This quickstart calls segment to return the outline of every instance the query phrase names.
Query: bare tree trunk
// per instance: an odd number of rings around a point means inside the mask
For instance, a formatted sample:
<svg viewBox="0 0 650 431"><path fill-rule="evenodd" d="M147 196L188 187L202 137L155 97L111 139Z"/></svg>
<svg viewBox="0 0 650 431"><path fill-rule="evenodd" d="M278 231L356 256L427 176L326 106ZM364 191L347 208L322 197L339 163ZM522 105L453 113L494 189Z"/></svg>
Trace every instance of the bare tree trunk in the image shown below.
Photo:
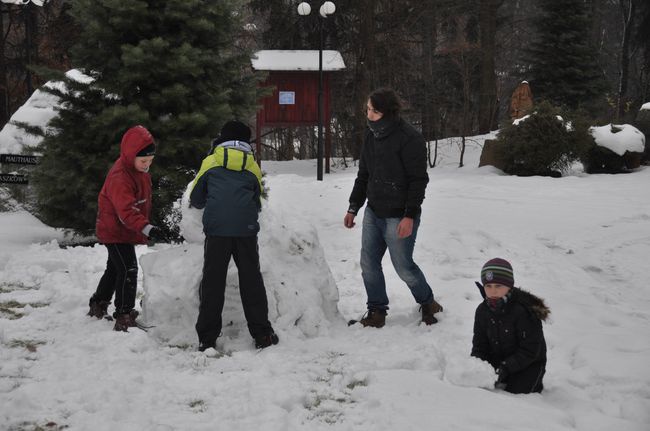
<svg viewBox="0 0 650 431"><path fill-rule="evenodd" d="M479 11L480 40L481 46L480 62L479 117L479 133L483 134L488 133L494 128L496 128L497 90L495 68L497 13L499 7L503 4L503 0L480 0Z"/></svg>
<svg viewBox="0 0 650 431"><path fill-rule="evenodd" d="M421 72L422 70L423 95L422 108L422 133L427 143L437 137L435 125L436 109L434 102L434 63L435 51L437 43L437 29L435 1L428 1L423 4L423 24L421 27L421 35L423 46Z"/></svg>
<svg viewBox="0 0 650 431"><path fill-rule="evenodd" d="M366 127L366 119L365 108L368 96L371 90L371 63L374 57L375 53L374 14L375 4L374 0L359 0L358 5L360 13L360 34L354 82L356 83L353 101L354 105L354 144L352 150L352 155L355 160L360 157L364 134Z"/></svg>
<svg viewBox="0 0 650 431"><path fill-rule="evenodd" d="M9 104L8 85L6 64L5 51L5 44L6 38L4 22L4 16L5 12L4 7L4 3L0 3L0 130L9 120Z"/></svg>
<svg viewBox="0 0 650 431"><path fill-rule="evenodd" d="M620 118L623 114L625 109L624 99L627 92L629 73L629 65L630 57L629 50L631 30L633 26L632 23L634 16L635 4L633 0L619 0L623 29L623 38L621 46L621 52L619 70L618 94L617 99L615 117L615 122L619 122Z"/></svg>
<svg viewBox="0 0 650 431"><path fill-rule="evenodd" d="M294 146L294 129L291 127L281 130L279 134L280 141L278 155L278 160L293 160L295 155Z"/></svg>

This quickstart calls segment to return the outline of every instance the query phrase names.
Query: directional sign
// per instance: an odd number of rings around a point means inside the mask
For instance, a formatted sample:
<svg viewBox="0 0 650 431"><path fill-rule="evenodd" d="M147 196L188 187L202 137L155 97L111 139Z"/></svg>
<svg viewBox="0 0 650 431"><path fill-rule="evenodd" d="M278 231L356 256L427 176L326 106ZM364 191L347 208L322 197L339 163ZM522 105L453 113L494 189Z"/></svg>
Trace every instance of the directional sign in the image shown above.
<svg viewBox="0 0 650 431"><path fill-rule="evenodd" d="M0 174L0 183L19 184L28 184L28 180L26 176L25 175L9 174Z"/></svg>
<svg viewBox="0 0 650 431"><path fill-rule="evenodd" d="M39 160L38 156L27 155L5 154L0 154L0 163L15 164L34 165L38 164Z"/></svg>

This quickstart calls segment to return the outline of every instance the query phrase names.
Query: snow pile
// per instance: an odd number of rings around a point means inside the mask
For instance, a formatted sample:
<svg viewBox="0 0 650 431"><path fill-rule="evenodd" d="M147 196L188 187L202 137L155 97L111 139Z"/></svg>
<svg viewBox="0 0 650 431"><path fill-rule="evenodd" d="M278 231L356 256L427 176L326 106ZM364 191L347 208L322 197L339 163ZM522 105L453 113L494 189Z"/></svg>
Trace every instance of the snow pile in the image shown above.
<svg viewBox="0 0 650 431"><path fill-rule="evenodd" d="M641 108L639 109L642 110L650 110L650 102L643 104Z"/></svg>
<svg viewBox="0 0 650 431"><path fill-rule="evenodd" d="M56 115L54 108L57 104L58 98L55 96L44 91L36 90L22 107L18 109L0 132L0 152L11 154L22 154L24 148L32 148L39 144L42 138L38 136L27 134L21 129L12 123L17 122L22 122L30 124L45 125Z"/></svg>
<svg viewBox="0 0 650 431"><path fill-rule="evenodd" d="M49 121L56 116L56 109L60 103L58 97L37 88L31 96L13 115L8 122L0 132L0 153L21 154L27 149L32 149L40 143L42 138L39 136L27 134L13 123L26 123L30 125L45 128ZM73 69L65 73L67 77L76 81L84 83L92 82L92 78L85 75L78 70ZM42 87L55 88L64 91L65 89L63 82L57 81L49 81Z"/></svg>
<svg viewBox="0 0 650 431"><path fill-rule="evenodd" d="M327 334L332 324L344 322L337 309L338 291L314 228L303 220L280 213L269 204L261 212L259 242L261 266L269 304L269 318L276 331L294 332L299 337L311 337ZM171 345L185 346L195 344L197 340L194 328L198 314L199 301L198 291L201 280L203 261L202 211L189 208L189 186L181 201L181 232L186 239L186 243L142 256L139 261L143 269L143 287L145 294L143 302L144 320L150 325L156 325L150 332ZM226 301L222 315L223 323L222 338L248 338L247 328L239 293L237 268L231 259L226 284Z"/></svg>
<svg viewBox="0 0 650 431"><path fill-rule="evenodd" d="M635 152L640 153L644 152L645 144L645 137L638 129L633 126L628 124L618 125L609 124L609 125L598 127L591 127L590 132L594 138L597 145L608 149L621 156L628 152Z"/></svg>

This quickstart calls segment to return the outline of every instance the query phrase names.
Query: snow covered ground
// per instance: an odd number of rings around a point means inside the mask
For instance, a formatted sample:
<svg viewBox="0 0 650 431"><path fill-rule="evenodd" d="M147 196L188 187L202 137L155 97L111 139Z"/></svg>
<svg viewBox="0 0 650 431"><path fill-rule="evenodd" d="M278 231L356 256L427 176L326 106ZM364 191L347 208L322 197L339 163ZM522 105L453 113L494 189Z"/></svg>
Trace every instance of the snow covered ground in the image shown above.
<svg viewBox="0 0 650 431"><path fill-rule="evenodd" d="M391 307L386 326L380 330L346 326L344 321L362 316L366 305L359 265L360 225L349 231L342 223L357 167L337 167L321 182L315 182L315 161L263 162L270 191L260 234L261 264L273 304L282 304L271 313L281 344L256 351L236 311L235 277L229 276L231 323L219 340L219 358L196 352L196 340L173 342L159 331L115 333L110 322L86 318L87 302L103 271L107 254L102 246L59 248L61 233L46 227L24 212L0 213L0 429L139 430L517 430L648 431L650 424L650 295L648 287L648 257L650 253L650 168L625 175L582 175L579 169L565 179L509 177L490 167L476 168L483 136L470 143L464 168L457 168L457 145L442 144L441 165L431 170L415 256L444 310L437 325L420 327L418 310L408 291L386 261ZM513 395L490 389L494 376L489 366L469 356L473 314L481 298L474 284L485 261L499 255L514 265L516 284L544 298L553 312L545 328L549 359L543 394ZM158 293L168 292L175 284L181 298L190 298L201 262L182 256L193 243L137 248L147 272L141 282L149 293L143 304L172 318L175 310L171 300L148 303ZM301 288L293 310L286 292ZM289 314L303 315L310 324L301 328ZM323 309L309 309L311 298L321 299ZM328 293L333 285L338 291L338 300Z"/></svg>

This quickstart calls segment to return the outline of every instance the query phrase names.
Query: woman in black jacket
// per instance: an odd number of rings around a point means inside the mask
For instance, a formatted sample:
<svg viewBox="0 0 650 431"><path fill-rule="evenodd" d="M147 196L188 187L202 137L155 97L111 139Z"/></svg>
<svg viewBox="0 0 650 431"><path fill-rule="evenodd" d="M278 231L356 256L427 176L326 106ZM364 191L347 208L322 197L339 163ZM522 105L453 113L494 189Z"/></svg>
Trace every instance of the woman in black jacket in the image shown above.
<svg viewBox="0 0 650 431"><path fill-rule="evenodd" d="M505 259L496 258L487 262L483 267L481 273L482 284L476 283L484 299L476 310L474 324L472 355L488 362L494 367L498 375L495 387L514 393L542 392L543 388L542 380L545 373L546 359L546 345L541 322L545 320L551 312L541 298L514 286L514 279L512 267Z"/></svg>

